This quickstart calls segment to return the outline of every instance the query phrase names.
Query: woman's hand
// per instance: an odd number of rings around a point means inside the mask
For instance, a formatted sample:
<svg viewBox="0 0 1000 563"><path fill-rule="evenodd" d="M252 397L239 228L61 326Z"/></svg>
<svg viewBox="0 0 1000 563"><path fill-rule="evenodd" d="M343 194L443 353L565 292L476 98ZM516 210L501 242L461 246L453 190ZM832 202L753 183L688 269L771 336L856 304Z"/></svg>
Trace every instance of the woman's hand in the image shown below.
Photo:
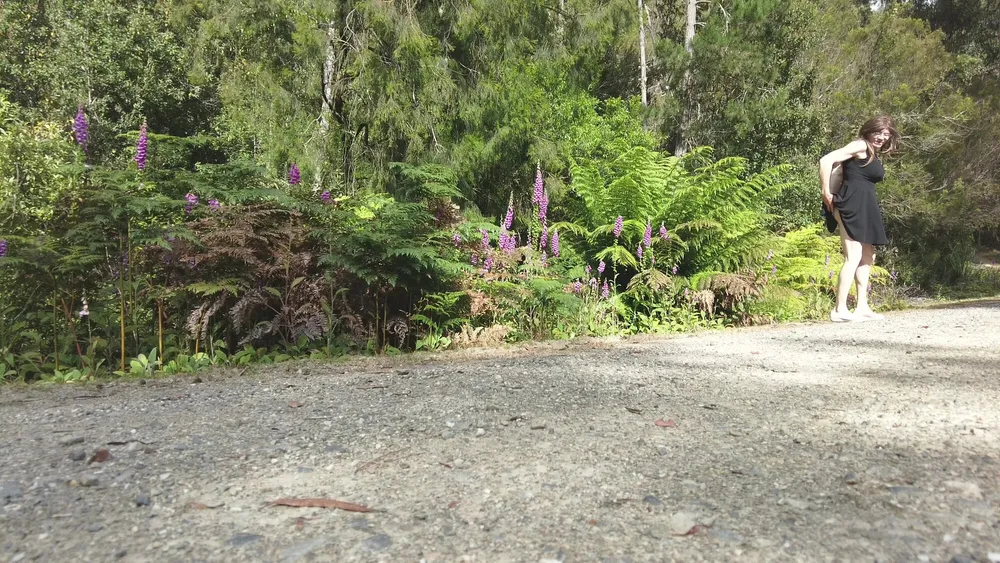
<svg viewBox="0 0 1000 563"><path fill-rule="evenodd" d="M828 211L832 212L834 211L833 204L833 195L828 191L824 191L822 194L824 204Z"/></svg>

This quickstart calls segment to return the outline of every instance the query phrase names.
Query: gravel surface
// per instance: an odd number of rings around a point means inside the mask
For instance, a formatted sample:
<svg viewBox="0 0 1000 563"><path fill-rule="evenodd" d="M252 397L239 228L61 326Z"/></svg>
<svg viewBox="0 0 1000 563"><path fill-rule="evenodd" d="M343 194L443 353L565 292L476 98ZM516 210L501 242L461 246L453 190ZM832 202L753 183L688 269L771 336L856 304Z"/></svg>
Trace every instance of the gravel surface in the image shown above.
<svg viewBox="0 0 1000 563"><path fill-rule="evenodd" d="M339 363L302 362L231 373L103 384L0 388L0 562L11 561L906 561L1000 562L1000 300L888 314L886 321L843 325L816 323L717 332L678 337L562 342L389 359L355 359ZM375 512L273 505L274 500L303 498L335 500L371 507Z"/></svg>

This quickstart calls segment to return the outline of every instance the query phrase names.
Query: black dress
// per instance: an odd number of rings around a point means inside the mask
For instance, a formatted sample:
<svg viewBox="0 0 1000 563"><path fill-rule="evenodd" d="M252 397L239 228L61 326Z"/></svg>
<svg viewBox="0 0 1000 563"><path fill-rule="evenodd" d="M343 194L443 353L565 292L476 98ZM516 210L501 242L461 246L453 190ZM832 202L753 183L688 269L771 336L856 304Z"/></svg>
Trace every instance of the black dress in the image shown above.
<svg viewBox="0 0 1000 563"><path fill-rule="evenodd" d="M887 245L888 242L874 185L884 179L885 171L881 161L876 158L866 165L868 158L867 153L864 159L854 158L842 163L844 180L839 192L833 195L834 207L839 211L843 227L850 238L861 243L876 245Z"/></svg>

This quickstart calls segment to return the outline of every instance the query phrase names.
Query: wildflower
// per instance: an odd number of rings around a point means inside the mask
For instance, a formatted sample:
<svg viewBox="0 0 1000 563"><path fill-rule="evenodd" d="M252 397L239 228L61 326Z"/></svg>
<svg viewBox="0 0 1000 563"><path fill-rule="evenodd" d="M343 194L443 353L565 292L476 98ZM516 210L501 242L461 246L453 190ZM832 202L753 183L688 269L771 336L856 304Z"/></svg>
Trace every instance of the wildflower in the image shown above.
<svg viewBox="0 0 1000 563"><path fill-rule="evenodd" d="M460 246L461 242L462 242L462 238L460 234L456 232L457 233L453 233L452 238L453 243L456 247Z"/></svg>
<svg viewBox="0 0 1000 563"><path fill-rule="evenodd" d="M615 221L613 232L616 239L620 236L623 229L623 216L618 216Z"/></svg>
<svg viewBox="0 0 1000 563"><path fill-rule="evenodd" d="M190 214L192 210L198 203L198 197L191 193L187 193L185 196L186 203L185 208L186 213Z"/></svg>
<svg viewBox="0 0 1000 563"><path fill-rule="evenodd" d="M479 261L479 258L477 253L473 253L471 259L471 265L473 266L477 266Z"/></svg>
<svg viewBox="0 0 1000 563"><path fill-rule="evenodd" d="M573 293L580 293L582 289L582 284L580 281L576 281L573 286Z"/></svg>
<svg viewBox="0 0 1000 563"><path fill-rule="evenodd" d="M683 294L684 298L688 298L690 292L689 288L685 288Z"/></svg>
<svg viewBox="0 0 1000 563"><path fill-rule="evenodd" d="M300 171L296 163L292 163L289 169L288 174L288 183L291 185L296 185L300 184L301 180L301 176Z"/></svg>
<svg viewBox="0 0 1000 563"><path fill-rule="evenodd" d="M88 132L88 123L82 105L78 105L78 111L75 117L73 128L76 142L80 145L85 154L87 150L87 144L89 139Z"/></svg>
<svg viewBox="0 0 1000 563"><path fill-rule="evenodd" d="M893 282L897 281L898 276L896 271L894 270L890 272L890 278Z"/></svg>
<svg viewBox="0 0 1000 563"><path fill-rule="evenodd" d="M674 265L671 270L672 274L676 275L678 272L678 266L676 265Z"/></svg>
<svg viewBox="0 0 1000 563"><path fill-rule="evenodd" d="M832 279L834 275L834 273L833 271L829 271L828 275L828 279Z"/></svg>
<svg viewBox="0 0 1000 563"><path fill-rule="evenodd" d="M642 244L637 245L637 253L636 251L637 256L640 261L642 260L643 256Z"/></svg>
<svg viewBox="0 0 1000 563"><path fill-rule="evenodd" d="M148 142L147 137L147 124L145 119L140 129L136 150L135 160L139 171L144 171L146 164Z"/></svg>
<svg viewBox="0 0 1000 563"><path fill-rule="evenodd" d="M606 280L603 284L602 289L601 297L607 299L610 295L610 289L607 281Z"/></svg>
<svg viewBox="0 0 1000 563"><path fill-rule="evenodd" d="M329 203L331 200L331 196L330 192L327 190L323 192L322 192L320 196L321 201L325 204Z"/></svg>
<svg viewBox="0 0 1000 563"><path fill-rule="evenodd" d="M655 267L655 255L651 254L650 257L651 261L651 265L654 265Z"/></svg>
<svg viewBox="0 0 1000 563"><path fill-rule="evenodd" d="M647 222L646 228L643 239L643 243L647 249L651 246L652 228L651 223Z"/></svg>
<svg viewBox="0 0 1000 563"><path fill-rule="evenodd" d="M773 250L769 249L769 250L766 257L766 261L770 261L773 258L774 254Z"/></svg>
<svg viewBox="0 0 1000 563"><path fill-rule="evenodd" d="M211 210L216 212L221 211L221 205L218 201L218 200L213 198L209 200L208 205Z"/></svg>
<svg viewBox="0 0 1000 563"><path fill-rule="evenodd" d="M664 224L661 221L661 225L659 231L659 235L662 240L669 240L670 236L666 229Z"/></svg>
<svg viewBox="0 0 1000 563"><path fill-rule="evenodd" d="M542 200L543 191L544 187L543 179L539 164L536 170L536 176L532 201L533 204L540 204Z"/></svg>
<svg viewBox="0 0 1000 563"><path fill-rule="evenodd" d="M546 222L549 199L547 193L543 193L539 202L539 210L538 217L540 221L544 224Z"/></svg>
<svg viewBox="0 0 1000 563"><path fill-rule="evenodd" d="M830 258L830 254L826 254L824 265L829 265Z"/></svg>
<svg viewBox="0 0 1000 563"><path fill-rule="evenodd" d="M88 304L86 298L82 298L82 308L78 313L80 320L85 320L89 318L89 309Z"/></svg>
<svg viewBox="0 0 1000 563"><path fill-rule="evenodd" d="M605 262L603 260L599 262L598 269L598 274L603 274L606 268Z"/></svg>
<svg viewBox="0 0 1000 563"><path fill-rule="evenodd" d="M592 269L590 265L588 264L585 268L585 274L586 276L590 276Z"/></svg>
<svg viewBox="0 0 1000 563"><path fill-rule="evenodd" d="M487 272L491 271L492 268L494 263L494 260L492 256L488 256L485 261L484 264L484 270Z"/></svg>
<svg viewBox="0 0 1000 563"><path fill-rule="evenodd" d="M547 245L548 235L547 226L543 226L540 238L540 249L544 249Z"/></svg>
<svg viewBox="0 0 1000 563"><path fill-rule="evenodd" d="M503 225L503 230L508 230L511 228L514 214L513 203L513 194L511 194L509 201L507 212L505 218Z"/></svg>
<svg viewBox="0 0 1000 563"><path fill-rule="evenodd" d="M598 287L598 280L595 278L591 278L589 282L590 287L595 291L597 291Z"/></svg>
<svg viewBox="0 0 1000 563"><path fill-rule="evenodd" d="M547 262L548 258L546 252L542 250L541 259L541 263L543 267L547 267Z"/></svg>
<svg viewBox="0 0 1000 563"><path fill-rule="evenodd" d="M776 275L777 267L776 265L773 265L771 270L771 274L774 275Z"/></svg>
<svg viewBox="0 0 1000 563"><path fill-rule="evenodd" d="M482 237L481 245L484 252L487 252L490 247L490 240L488 232L484 229L480 229Z"/></svg>
<svg viewBox="0 0 1000 563"><path fill-rule="evenodd" d="M3 239L4 240L0 240L0 258L4 258L7 254L9 245L7 240Z"/></svg>
<svg viewBox="0 0 1000 563"><path fill-rule="evenodd" d="M558 232L554 231L551 237L550 246L552 253L554 257L558 257L560 250Z"/></svg>

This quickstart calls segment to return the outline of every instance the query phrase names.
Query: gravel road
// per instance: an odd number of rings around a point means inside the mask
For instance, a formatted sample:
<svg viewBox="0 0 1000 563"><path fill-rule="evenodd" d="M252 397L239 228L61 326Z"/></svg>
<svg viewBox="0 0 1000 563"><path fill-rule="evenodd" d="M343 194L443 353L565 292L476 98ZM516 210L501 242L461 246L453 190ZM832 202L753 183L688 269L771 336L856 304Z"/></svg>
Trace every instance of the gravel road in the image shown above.
<svg viewBox="0 0 1000 563"><path fill-rule="evenodd" d="M192 377L79 385L0 388L0 561L177 561L888 561L997 562L1000 554L1000 300L891 313L882 322L793 324L676 337L555 342L499 349L325 363L309 362ZM326 499L361 505L375 511L273 505L278 499Z"/></svg>

